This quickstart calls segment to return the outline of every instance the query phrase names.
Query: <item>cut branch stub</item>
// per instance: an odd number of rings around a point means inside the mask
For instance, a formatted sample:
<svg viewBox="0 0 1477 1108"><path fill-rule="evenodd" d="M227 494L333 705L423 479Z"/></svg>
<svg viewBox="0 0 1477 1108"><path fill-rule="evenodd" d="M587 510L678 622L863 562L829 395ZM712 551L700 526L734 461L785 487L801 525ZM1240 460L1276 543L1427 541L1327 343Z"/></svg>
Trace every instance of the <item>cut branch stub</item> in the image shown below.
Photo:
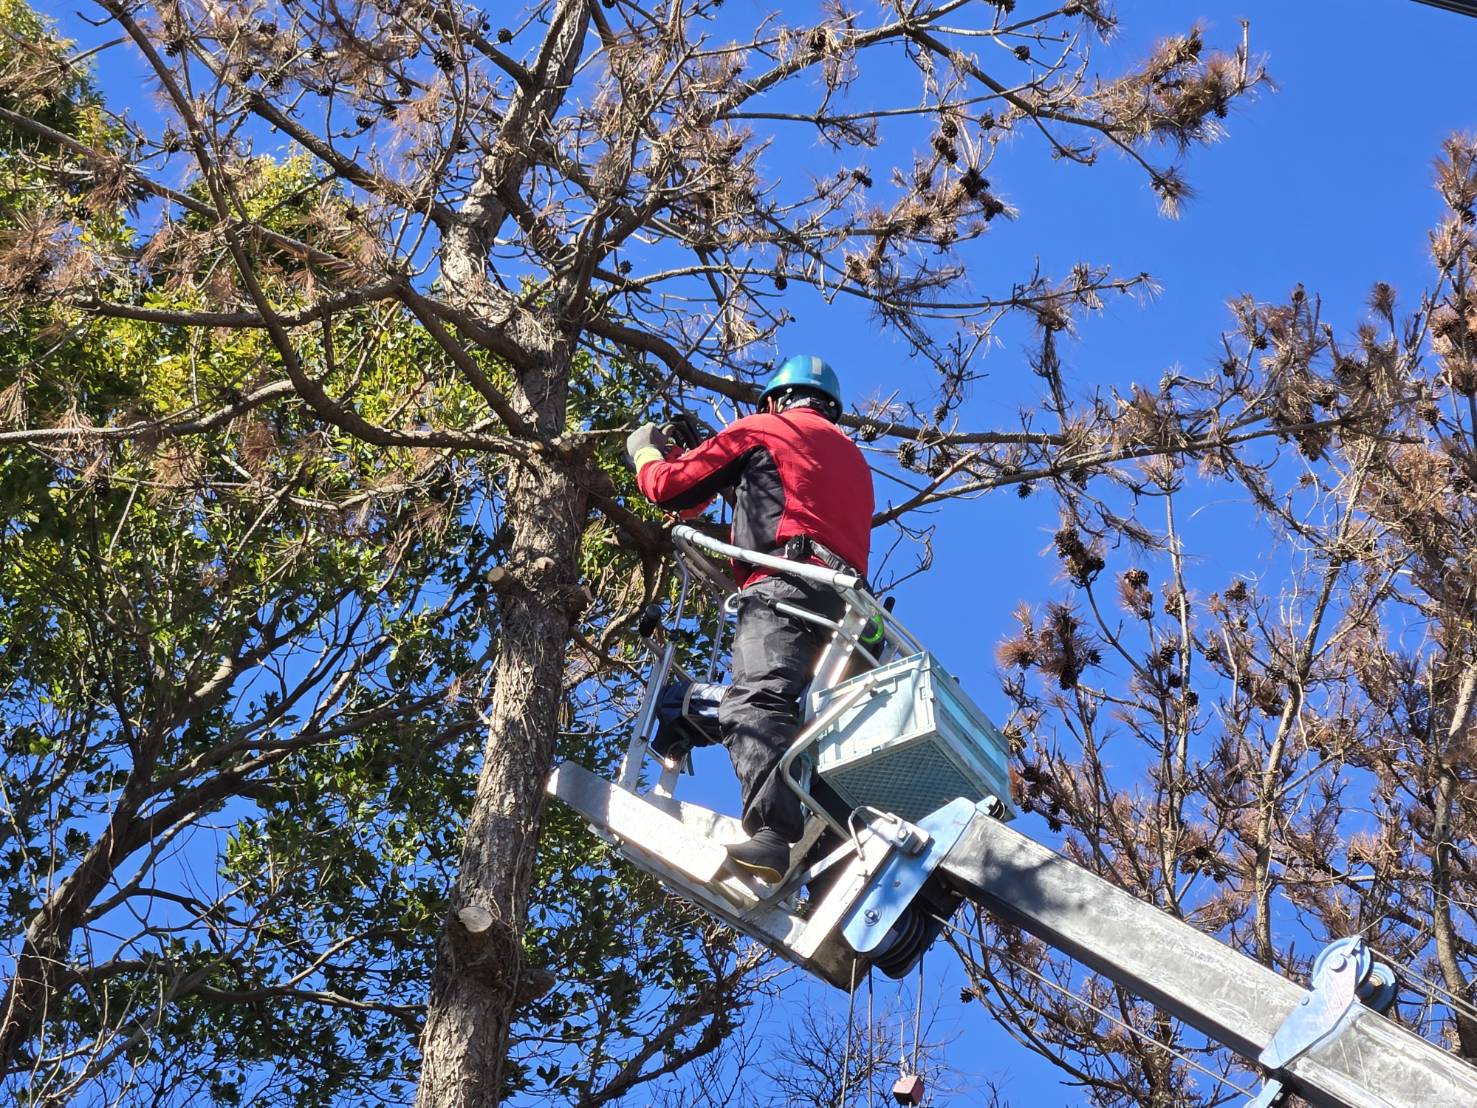
<svg viewBox="0 0 1477 1108"><path fill-rule="evenodd" d="M475 936L482 935L490 929L495 921L493 914L486 908L475 905L469 905L458 910L456 914L458 922L471 935Z"/></svg>

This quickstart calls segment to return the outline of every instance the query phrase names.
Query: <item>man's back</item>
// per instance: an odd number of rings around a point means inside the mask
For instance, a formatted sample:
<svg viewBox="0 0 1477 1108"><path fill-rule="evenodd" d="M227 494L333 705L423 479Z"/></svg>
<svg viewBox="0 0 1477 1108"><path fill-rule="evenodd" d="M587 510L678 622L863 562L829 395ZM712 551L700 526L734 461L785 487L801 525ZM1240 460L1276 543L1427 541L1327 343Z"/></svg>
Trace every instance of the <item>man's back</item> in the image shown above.
<svg viewBox="0 0 1477 1108"><path fill-rule="evenodd" d="M870 471L858 447L821 412L801 405L778 413L762 412L735 421L717 435L686 453L641 467L637 483L648 498L670 510L698 509L725 488L736 492L732 541L737 545L767 553L780 551L787 540L803 535L816 540L863 575L867 572L873 502ZM743 585L755 575L742 566Z"/></svg>

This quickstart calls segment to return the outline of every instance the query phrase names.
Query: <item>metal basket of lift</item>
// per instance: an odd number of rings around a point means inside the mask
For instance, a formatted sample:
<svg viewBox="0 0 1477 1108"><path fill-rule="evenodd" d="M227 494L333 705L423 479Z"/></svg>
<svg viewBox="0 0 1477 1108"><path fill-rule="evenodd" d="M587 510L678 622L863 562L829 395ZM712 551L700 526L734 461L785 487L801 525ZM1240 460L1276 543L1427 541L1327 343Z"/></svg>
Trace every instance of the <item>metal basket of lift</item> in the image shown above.
<svg viewBox="0 0 1477 1108"><path fill-rule="evenodd" d="M827 706L855 697L855 701L814 735L814 771L854 809L865 806L893 813L914 822L961 796L976 802L992 795L1005 807L1001 818L1011 818L1007 740L963 691L956 680L928 652L920 652L813 693L815 715L825 717ZM870 691L857 696L858 685L870 685Z"/></svg>

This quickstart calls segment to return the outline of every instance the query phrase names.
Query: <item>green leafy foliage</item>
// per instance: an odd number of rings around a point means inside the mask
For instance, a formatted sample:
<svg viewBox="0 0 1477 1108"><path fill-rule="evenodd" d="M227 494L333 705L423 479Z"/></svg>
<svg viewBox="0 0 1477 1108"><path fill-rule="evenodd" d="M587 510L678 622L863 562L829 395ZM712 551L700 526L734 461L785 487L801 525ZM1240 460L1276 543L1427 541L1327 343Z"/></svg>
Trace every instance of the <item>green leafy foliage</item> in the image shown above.
<svg viewBox="0 0 1477 1108"><path fill-rule="evenodd" d="M164 1102L331 1104L408 1079L430 957L478 743L477 682L489 648L487 597L472 585L492 552L473 503L478 480L447 481L464 463L366 447L322 431L294 401L269 404L195 434L111 439L88 428L222 406L258 384L268 349L259 331L197 332L139 320L81 316L61 301L8 308L0 334L0 405L11 423L22 416L77 430L40 448L0 449L0 721L4 724L0 926L16 951L29 930L38 956L53 950L45 988L3 1082L20 1099L109 1097L131 1086ZM183 272L188 228L165 243L144 241L120 201L104 212L68 193L65 153L28 145L0 156L6 202L0 236L11 254L48 233L90 239L133 264L93 278L112 299L187 310L197 303ZM323 364L322 346L303 352L331 389L358 391L367 408L465 403L424 334L393 312L366 309L334 318L333 347L355 355L343 370ZM61 47L27 8L5 5L0 94L61 130L95 139L103 118L84 73L45 80ZM312 181L302 159L260 166L251 201L268 221L301 232L294 201ZM433 461L441 492L422 495ZM49 277L44 249L31 277ZM150 281L145 260L170 278Z"/></svg>

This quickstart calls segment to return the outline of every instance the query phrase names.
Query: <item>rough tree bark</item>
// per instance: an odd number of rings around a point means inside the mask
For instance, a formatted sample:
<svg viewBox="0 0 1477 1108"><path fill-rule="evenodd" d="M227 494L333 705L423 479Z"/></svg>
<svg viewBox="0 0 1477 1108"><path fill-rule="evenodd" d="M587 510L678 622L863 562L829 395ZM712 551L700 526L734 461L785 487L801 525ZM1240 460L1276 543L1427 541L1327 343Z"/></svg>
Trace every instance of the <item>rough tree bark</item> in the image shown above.
<svg viewBox="0 0 1477 1108"><path fill-rule="evenodd" d="M1452 919L1451 898L1453 887L1450 857L1454 849L1451 839L1452 814L1459 783L1450 765L1444 763L1440 768L1433 804L1435 814L1431 850L1433 896L1432 919L1437 961L1445 985L1456 998L1468 996L1469 983L1461 967L1458 955L1458 933ZM1477 690L1477 665L1468 665L1463 673L1453 708L1441 757L1448 758L1453 747L1461 738L1471 716L1474 694ZM1453 1009L1458 1053L1469 1059L1477 1058L1477 1021L1460 1009Z"/></svg>
<svg viewBox="0 0 1477 1108"><path fill-rule="evenodd" d="M574 582L585 495L561 463L519 464L509 476L505 516L513 533L509 559L515 583L503 592L500 642L489 732L474 805L467 825L458 884L439 949L422 1040L423 1065L418 1104L428 1108L498 1103L509 1027L519 991L520 945L542 805L543 782L551 765L572 614L567 585ZM475 933L461 922L459 911L468 906L485 909L492 917L490 925Z"/></svg>
<svg viewBox="0 0 1477 1108"><path fill-rule="evenodd" d="M517 382L513 404L543 447L509 466L503 511L511 535L506 566L512 578L501 590L500 636L489 732L475 799L467 824L458 881L439 945L421 1044L423 1060L417 1099L418 1108L444 1108L497 1104L501 1097L509 1030L518 1000L523 932L547 774L551 767L577 576L577 559L587 500L573 467L555 444L563 432L575 327L569 321L569 286L562 282L549 303L530 308L488 278L489 254L496 235L517 200L534 146L545 140L575 72L589 25L588 0L558 0L535 64L508 107L500 140L486 158L454 224L444 225L443 275L466 311L508 338ZM487 911L476 931L466 925L463 908Z"/></svg>

